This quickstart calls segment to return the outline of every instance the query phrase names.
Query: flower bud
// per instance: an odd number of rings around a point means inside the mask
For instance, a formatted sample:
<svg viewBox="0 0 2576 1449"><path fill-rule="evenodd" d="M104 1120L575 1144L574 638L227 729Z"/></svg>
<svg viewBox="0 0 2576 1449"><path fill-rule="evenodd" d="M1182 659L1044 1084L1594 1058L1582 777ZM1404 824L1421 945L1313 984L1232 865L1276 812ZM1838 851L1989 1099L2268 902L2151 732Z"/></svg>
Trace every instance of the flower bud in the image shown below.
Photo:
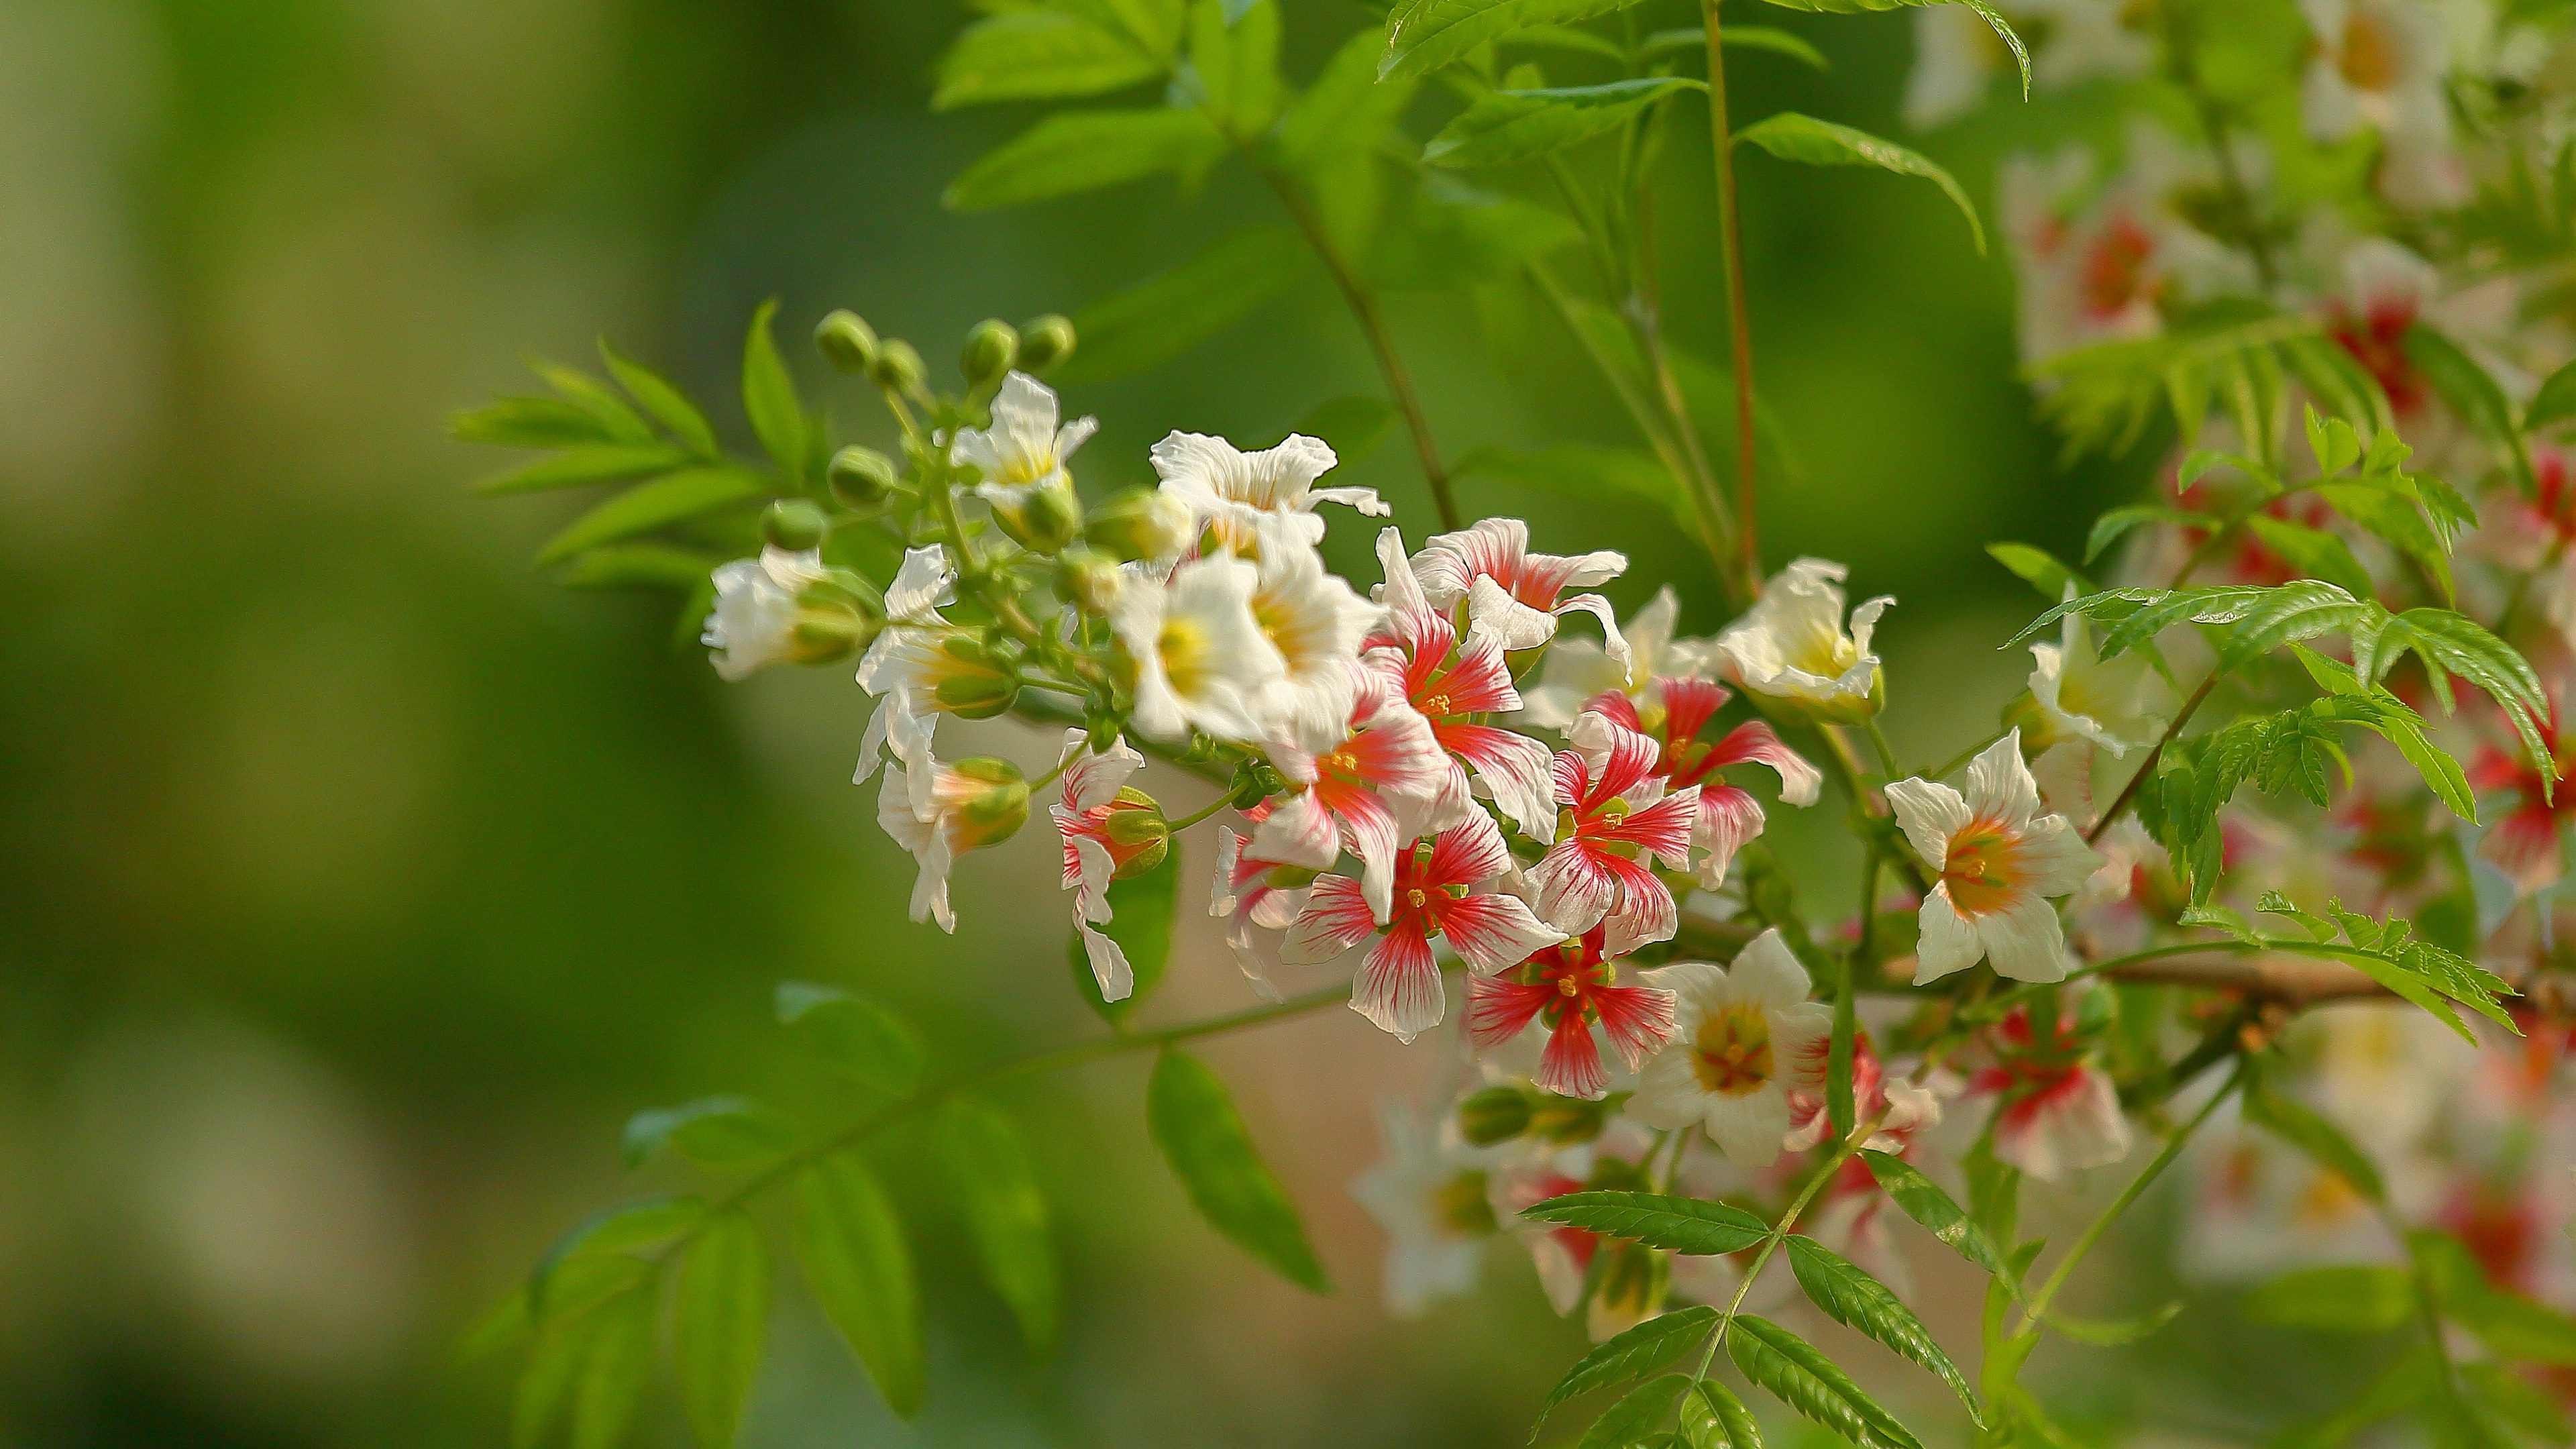
<svg viewBox="0 0 2576 1449"><path fill-rule="evenodd" d="M827 362L838 371L849 374L867 373L874 366L880 344L872 329L853 312L843 309L828 313L816 327L815 343Z"/></svg>
<svg viewBox="0 0 2576 1449"><path fill-rule="evenodd" d="M894 393L914 393L921 388L925 375L924 365L917 351L907 342L891 338L880 343L869 366L869 376L879 387Z"/></svg>
<svg viewBox="0 0 2576 1449"><path fill-rule="evenodd" d="M827 665L846 659L871 642L879 626L848 605L835 602L810 604L800 600L797 618L790 631L788 653L793 662L809 666Z"/></svg>
<svg viewBox="0 0 2576 1449"><path fill-rule="evenodd" d="M1190 541L1192 518L1189 507L1179 499L1155 489L1133 488L1111 497L1093 510L1085 528L1085 539L1095 548L1122 561L1165 558L1178 554Z"/></svg>
<svg viewBox="0 0 2576 1449"><path fill-rule="evenodd" d="M1631 1240L1611 1246L1603 1261L1596 1265L1597 1295L1589 1319L1591 1327L1607 1336L1646 1320L1661 1311L1670 1283L1670 1261L1666 1254Z"/></svg>
<svg viewBox="0 0 2576 1449"><path fill-rule="evenodd" d="M801 499L782 499L773 503L763 517L764 535L768 543L788 552L801 553L819 548L829 530L829 521L820 508L812 502Z"/></svg>
<svg viewBox="0 0 2576 1449"><path fill-rule="evenodd" d="M961 371L971 388L979 390L997 384L1016 362L1020 348L1020 335L1007 324L995 319L987 319L975 325L968 335L960 356Z"/></svg>
<svg viewBox="0 0 2576 1449"><path fill-rule="evenodd" d="M1489 1147L1518 1138L1530 1129L1533 1118L1533 1104L1529 1093L1517 1086L1495 1085L1471 1095L1457 1108L1461 1133L1467 1142L1476 1147Z"/></svg>
<svg viewBox="0 0 2576 1449"><path fill-rule="evenodd" d="M1028 820L1030 792L1024 775L1013 763L996 757L974 757L958 762L953 768L959 777L989 786L957 808L958 848L962 851L996 844L1011 837Z"/></svg>
<svg viewBox="0 0 2576 1449"><path fill-rule="evenodd" d="M1601 1134L1606 1118L1606 1103L1599 1101L1589 1101L1548 1094L1540 1097L1532 1109L1529 1132L1547 1141L1561 1145L1589 1141Z"/></svg>
<svg viewBox="0 0 2576 1449"><path fill-rule="evenodd" d="M865 509L879 505L900 488L894 461L882 453L862 445L848 445L835 452L828 466L827 477L835 497L852 508Z"/></svg>
<svg viewBox="0 0 2576 1449"><path fill-rule="evenodd" d="M938 704L945 711L966 719L987 719L1006 713L1015 702L1019 686L1016 680L995 674L971 673L954 675L939 682L934 692Z"/></svg>
<svg viewBox="0 0 2576 1449"><path fill-rule="evenodd" d="M996 524L1015 542L1037 555L1053 554L1070 543L1080 522L1080 509L1068 478L1012 491L999 498L986 494Z"/></svg>
<svg viewBox="0 0 2576 1449"><path fill-rule="evenodd" d="M1115 561L1087 547L1075 546L1061 550L1058 559L1056 585L1058 593L1089 615L1105 615L1115 602L1124 583L1124 577Z"/></svg>
<svg viewBox="0 0 2576 1449"><path fill-rule="evenodd" d="M1048 314L1029 320L1019 332L1018 367L1032 374L1042 372L1062 362L1074 352L1076 338L1072 323L1062 315Z"/></svg>
<svg viewBox="0 0 2576 1449"><path fill-rule="evenodd" d="M1121 787L1099 829L1116 864L1113 879L1126 879L1149 872L1161 864L1168 852L1171 828L1158 803L1150 796L1132 787Z"/></svg>

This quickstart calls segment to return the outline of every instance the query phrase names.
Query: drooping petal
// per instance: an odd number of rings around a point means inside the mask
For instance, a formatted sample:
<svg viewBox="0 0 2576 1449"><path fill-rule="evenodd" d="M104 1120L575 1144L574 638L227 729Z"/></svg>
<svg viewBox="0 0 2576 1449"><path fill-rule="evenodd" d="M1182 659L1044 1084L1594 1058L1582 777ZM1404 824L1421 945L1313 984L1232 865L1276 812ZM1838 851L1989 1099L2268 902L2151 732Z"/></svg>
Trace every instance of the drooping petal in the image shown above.
<svg viewBox="0 0 2576 1449"><path fill-rule="evenodd" d="M1434 724L1434 738L1445 749L1472 767L1497 807L1521 833L1541 845L1553 843L1557 824L1556 791L1552 752L1538 739L1499 727L1464 724Z"/></svg>
<svg viewBox="0 0 2576 1449"><path fill-rule="evenodd" d="M1418 1034L1438 1024L1445 1013L1445 995L1436 961L1424 937L1400 926L1389 931L1370 952L1353 980L1351 1008L1407 1044Z"/></svg>
<svg viewBox="0 0 2576 1449"><path fill-rule="evenodd" d="M943 546L933 545L908 550L893 582L885 589L884 602L886 619L900 623L916 623L931 617L936 607L954 602L955 572Z"/></svg>
<svg viewBox="0 0 2576 1449"><path fill-rule="evenodd" d="M1297 915L1279 949L1280 960L1292 964L1315 964L1335 959L1377 932L1377 921L1362 894L1359 883L1346 876L1326 875L1314 880L1304 909Z"/></svg>
<svg viewBox="0 0 2576 1449"><path fill-rule="evenodd" d="M1584 1100L1597 1100L1607 1093L1608 1077L1591 1032L1579 1013L1567 1012L1551 1030L1533 1081L1540 1088L1563 1096Z"/></svg>
<svg viewBox="0 0 2576 1449"><path fill-rule="evenodd" d="M1501 980L1485 975L1470 975L1467 980L1468 1001L1466 1027L1471 1046L1479 1053L1487 1052L1516 1038L1558 994L1548 985Z"/></svg>
<svg viewBox="0 0 2576 1449"><path fill-rule="evenodd" d="M1134 980L1131 966L1121 946L1112 938L1087 923L1077 923L1088 962L1104 1002L1123 1001L1134 993Z"/></svg>
<svg viewBox="0 0 2576 1449"><path fill-rule="evenodd" d="M1115 872L1115 865L1106 847L1096 839L1083 835L1069 842L1076 859L1076 871L1073 885L1077 890L1076 914L1079 920L1095 924L1108 922L1115 914L1107 899L1107 887Z"/></svg>
<svg viewBox="0 0 2576 1449"><path fill-rule="evenodd" d="M1535 649L1553 639L1558 622L1552 613L1520 601L1504 586L1488 575L1477 575L1466 591L1471 632L1486 632L1507 650Z"/></svg>
<svg viewBox="0 0 2576 1449"><path fill-rule="evenodd" d="M1090 750L1088 730L1068 728L1060 756L1064 804L1079 813L1111 803L1130 777L1144 765L1144 757L1120 738L1114 740L1108 750L1095 753Z"/></svg>
<svg viewBox="0 0 2576 1449"><path fill-rule="evenodd" d="M1590 994L1608 1038L1633 1070L1675 1034L1676 1006L1674 992L1647 986L1608 986L1595 988Z"/></svg>
<svg viewBox="0 0 2576 1449"><path fill-rule="evenodd" d="M1802 807L1813 805L1819 796L1822 772L1784 744L1766 721L1754 720L1738 726L1714 747L1708 761L1713 768L1743 763L1760 763L1773 769L1780 779L1780 800L1785 804Z"/></svg>
<svg viewBox="0 0 2576 1449"><path fill-rule="evenodd" d="M1690 842L1706 851L1694 873L1704 888L1715 890L1722 886L1734 854L1747 842L1761 835L1767 820L1758 801L1747 792L1731 785L1718 784L1700 787L1697 815Z"/></svg>
<svg viewBox="0 0 2576 1449"><path fill-rule="evenodd" d="M1560 618L1575 612L1587 612L1598 618L1604 633L1604 649L1610 661L1624 673L1632 669L1634 661L1631 647L1620 631L1614 610L1603 596L1592 593L1584 593L1565 599L1556 605L1551 612Z"/></svg>
<svg viewBox="0 0 2576 1449"><path fill-rule="evenodd" d="M1244 851L1244 859L1315 870L1328 869L1340 855L1340 827L1313 788L1287 797L1257 825L1250 844Z"/></svg>
<svg viewBox="0 0 2576 1449"><path fill-rule="evenodd" d="M1320 781L1307 794L1320 798L1340 822L1343 842L1363 862L1362 891L1378 922L1384 923L1390 915L1396 854L1402 844L1400 826L1384 797L1331 779Z"/></svg>

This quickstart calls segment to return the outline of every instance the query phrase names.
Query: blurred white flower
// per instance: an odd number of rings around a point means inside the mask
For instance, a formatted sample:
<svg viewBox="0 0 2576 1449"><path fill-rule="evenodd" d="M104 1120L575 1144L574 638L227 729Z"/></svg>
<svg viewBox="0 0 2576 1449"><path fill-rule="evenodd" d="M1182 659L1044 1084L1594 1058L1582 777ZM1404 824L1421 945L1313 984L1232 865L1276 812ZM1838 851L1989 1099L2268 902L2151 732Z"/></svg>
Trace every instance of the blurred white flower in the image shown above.
<svg viewBox="0 0 2576 1449"><path fill-rule="evenodd" d="M738 559L717 567L712 576L717 595L700 639L712 652L711 660L721 679L737 683L765 666L792 659L800 592L824 576L819 549L791 551L768 544L758 559Z"/></svg>
<svg viewBox="0 0 2576 1449"><path fill-rule="evenodd" d="M1443 1131L1410 1106L1388 1102L1380 1110L1386 1150L1384 1158L1353 1181L1350 1192L1389 1234L1382 1289L1388 1312L1403 1318L1419 1317L1435 1301L1471 1293L1480 1274L1486 1243L1497 1232L1497 1219L1488 1195L1488 1176L1469 1151L1446 1140Z"/></svg>
<svg viewBox="0 0 2576 1449"><path fill-rule="evenodd" d="M1257 581L1249 603L1257 626L1282 659L1285 673L1262 687L1252 704L1253 712L1271 726L1271 732L1308 749L1321 749L1346 732L1357 688L1356 662L1362 639L1381 613L1338 576L1328 573L1314 548L1281 540L1259 554Z"/></svg>
<svg viewBox="0 0 2576 1449"><path fill-rule="evenodd" d="M2133 650L2110 662L2101 661L2092 643L2088 621L2072 611L2062 618L2060 640L2029 645L2035 664L2027 682L2053 737L2081 739L2104 748L2116 757L2155 741L2172 706L2172 694L2141 651ZM2067 600L2075 597L2073 583L2066 590Z"/></svg>
<svg viewBox="0 0 2576 1449"><path fill-rule="evenodd" d="M1262 632L1250 605L1260 575L1254 565L1225 555L1212 555L1182 563L1167 582L1133 579L1114 603L1109 620L1136 671L1134 722L1149 738L1185 741L1193 729L1233 742L1259 742L1272 733L1259 706L1265 690L1284 679L1288 670L1278 648Z"/></svg>
<svg viewBox="0 0 2576 1449"><path fill-rule="evenodd" d="M1187 503L1201 528L1213 528L1226 548L1239 552L1260 552L1262 536L1273 531L1298 544L1312 545L1323 538L1326 522L1312 511L1318 502L1341 502L1368 516L1384 517L1391 511L1371 488L1314 486L1318 478L1337 464L1336 454L1323 440L1294 434L1272 448L1245 453L1223 438L1176 431L1151 447L1151 458L1166 494Z"/></svg>
<svg viewBox="0 0 2576 1449"><path fill-rule="evenodd" d="M2452 144L2450 102L2444 83L2450 66L2449 39L2440 13L2409 0L2300 0L2315 42L2300 90L2303 117L2310 135L2321 141L2340 141L2366 126L2379 134L2383 144L2378 183L2389 202L2411 209L2434 209L2458 204L2469 197L2468 172Z"/></svg>

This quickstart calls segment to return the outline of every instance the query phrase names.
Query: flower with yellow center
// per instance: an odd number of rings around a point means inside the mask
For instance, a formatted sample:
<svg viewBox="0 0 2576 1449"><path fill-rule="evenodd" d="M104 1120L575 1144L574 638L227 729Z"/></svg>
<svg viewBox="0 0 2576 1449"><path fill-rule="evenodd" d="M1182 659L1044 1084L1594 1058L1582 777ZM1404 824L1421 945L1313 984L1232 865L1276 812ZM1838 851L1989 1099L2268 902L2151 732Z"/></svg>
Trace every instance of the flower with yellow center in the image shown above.
<svg viewBox="0 0 2576 1449"><path fill-rule="evenodd" d="M1998 974L2033 983L2061 981L2068 971L2062 926L2049 898L2073 893L2103 862L2062 815L2042 814L2037 784L2021 755L2019 731L2014 729L1969 765L1965 791L1918 778L1894 782L1885 794L1912 847L1939 877L1921 905L1917 985L1989 960Z"/></svg>
<svg viewBox="0 0 2576 1449"><path fill-rule="evenodd" d="M1851 611L1848 632L1843 620L1845 565L1814 558L1801 558L1770 579L1755 604L1716 638L1713 648L1725 674L1749 690L1783 702L1819 718L1856 724L1877 714L1881 663L1870 647L1876 621L1895 600L1881 595Z"/></svg>
<svg viewBox="0 0 2576 1449"><path fill-rule="evenodd" d="M1677 1033L1643 1068L1627 1112L1650 1126L1671 1130L1695 1126L1740 1166L1759 1169L1777 1158L1792 1124L1791 1091L1822 1092L1819 1070L1831 1031L1831 1008L1808 1000L1810 978L1775 928L1750 941L1730 968L1685 961L1644 973L1644 980L1676 993Z"/></svg>
<svg viewBox="0 0 2576 1449"><path fill-rule="evenodd" d="M1281 652L1260 629L1251 605L1258 573L1253 565L1223 554L1184 562L1164 584L1139 579L1120 592L1109 617L1126 659L1135 669L1135 726L1151 739L1185 741L1194 729L1224 740L1247 743L1264 741L1272 731L1258 703L1264 690L1287 674Z"/></svg>

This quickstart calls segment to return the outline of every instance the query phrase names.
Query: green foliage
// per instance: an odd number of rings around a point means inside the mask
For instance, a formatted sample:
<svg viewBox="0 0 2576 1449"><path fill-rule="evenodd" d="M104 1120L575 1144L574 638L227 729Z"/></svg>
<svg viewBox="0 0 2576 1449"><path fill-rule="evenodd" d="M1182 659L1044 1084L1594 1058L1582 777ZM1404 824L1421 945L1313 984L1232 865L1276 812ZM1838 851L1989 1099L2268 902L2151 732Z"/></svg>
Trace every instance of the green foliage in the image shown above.
<svg viewBox="0 0 2576 1449"><path fill-rule="evenodd" d="M1030 204L1168 173L1197 175L1213 165L1225 151L1225 138L1196 110L1159 109L1065 112L1048 116L1022 135L980 158L948 185L942 201L953 210L971 211Z"/></svg>
<svg viewBox="0 0 2576 1449"><path fill-rule="evenodd" d="M1932 181L1952 200L1970 225L1976 249L1981 256L1986 248L1984 229L1974 203L1947 170L1912 150L1850 127L1786 111L1767 118L1734 134L1736 144L1751 144L1780 159L1816 166L1867 166Z"/></svg>
<svg viewBox="0 0 2576 1449"><path fill-rule="evenodd" d="M1731 1205L1692 1198L1625 1191L1583 1191L1559 1196L1524 1209L1522 1215L1534 1220L1567 1225L1613 1238L1632 1239L1654 1248L1698 1256L1729 1255L1769 1238L1771 1226L1749 1212Z"/></svg>
<svg viewBox="0 0 2576 1449"><path fill-rule="evenodd" d="M1671 1372L1637 1386L1603 1413L1579 1440L1577 1449L1627 1449L1645 1439L1662 1421L1694 1383L1689 1375Z"/></svg>
<svg viewBox="0 0 2576 1449"><path fill-rule="evenodd" d="M984 1277L1011 1310L1029 1347L1042 1353L1054 1346L1060 1318L1059 1287L1046 1202L1024 1144L1009 1120L991 1106L969 1097L950 1102L941 1119L942 1161L973 1238Z"/></svg>
<svg viewBox="0 0 2576 1449"><path fill-rule="evenodd" d="M1986 551L1995 561L2039 591L2043 597L2053 602L2062 601L2070 588L2078 595L2095 591L2090 581L2045 551L2030 545L2013 542L1988 544Z"/></svg>
<svg viewBox="0 0 2576 1449"><path fill-rule="evenodd" d="M627 1124L622 1142L627 1165L636 1167L665 1145L691 1160L705 1165L724 1166L756 1161L784 1151L793 1141L793 1131L758 1104L742 1097L719 1095L675 1107L638 1112Z"/></svg>
<svg viewBox="0 0 2576 1449"><path fill-rule="evenodd" d="M1433 164L1455 167L1500 165L1539 158L1631 125L1653 104L1681 89L1705 89L1701 82L1670 76L1631 79L1590 86L1552 89L1497 90L1479 97L1425 146L1422 159Z"/></svg>
<svg viewBox="0 0 2576 1449"><path fill-rule="evenodd" d="M1863 1449L1923 1449L1918 1439L1817 1349L1792 1332L1758 1316L1746 1314L1733 1318L1725 1339L1729 1355L1746 1378L1774 1394L1793 1410Z"/></svg>
<svg viewBox="0 0 2576 1449"><path fill-rule="evenodd" d="M1294 1208L1257 1151L1225 1086L1205 1064L1177 1049L1166 1049L1159 1057L1147 1089L1147 1119L1152 1138L1202 1216L1224 1236L1293 1283L1319 1294L1330 1288Z"/></svg>
<svg viewBox="0 0 2576 1449"><path fill-rule="evenodd" d="M705 1449L724 1449L736 1442L764 1349L769 1304L770 1274L766 1242L756 1222L736 1207L718 1214L695 1236L679 1266L673 1301L673 1354L681 1400L694 1433Z"/></svg>
<svg viewBox="0 0 2576 1449"><path fill-rule="evenodd" d="M1714 1380L1700 1380L1683 1400L1681 1415L1682 1432L1689 1449L1765 1449L1759 1426L1746 1406L1728 1387Z"/></svg>
<svg viewBox="0 0 2576 1449"><path fill-rule="evenodd" d="M2517 994L2507 982L2447 948L2413 937L2411 922L2393 916L2385 923L2344 911L2338 899L2327 902L2327 920L2299 910L2277 892L2267 893L2257 905L2261 911L2294 919L2308 931L2309 939L2255 938L2257 943L2334 957L2358 968L2391 991L2431 1013L2469 1041L2477 1040L2447 1004L2454 1001L2467 1006L2519 1035L2519 1029L2497 998ZM2345 1154L2318 1137L2313 1123L2304 1122L2276 1100L2262 1104L2289 1132L2304 1132L2329 1157L2342 1158ZM2356 1152L2341 1162L2319 1158L2340 1172L2355 1168Z"/></svg>
<svg viewBox="0 0 2576 1449"><path fill-rule="evenodd" d="M1542 1401L1541 1416L1568 1399L1639 1375L1666 1362L1703 1337L1720 1320L1719 1310L1700 1304L1650 1318L1595 1346L1569 1370Z"/></svg>
<svg viewBox="0 0 2576 1449"><path fill-rule="evenodd" d="M922 1054L918 1041L902 1022L873 1003L833 987L786 981L775 989L775 1015L821 1063L876 1091L895 1097L910 1092L920 1082Z"/></svg>
<svg viewBox="0 0 2576 1449"><path fill-rule="evenodd" d="M1987 1230L1969 1216L1944 1188L1899 1156L1865 1147L1858 1155L1896 1206L1968 1261L2000 1278L2007 1276L2004 1262Z"/></svg>
<svg viewBox="0 0 2576 1449"><path fill-rule="evenodd" d="M710 462L721 456L717 440L705 416L674 384L659 374L623 356L603 337L598 344L601 357L620 387L693 456Z"/></svg>
<svg viewBox="0 0 2576 1449"><path fill-rule="evenodd" d="M1163 364L1232 325L1282 291L1298 275L1304 260L1303 243L1280 228L1261 226L1237 231L1176 266L1079 310L1073 320L1083 347L1055 373L1062 382L1094 382L1129 375Z"/></svg>
<svg viewBox="0 0 2576 1449"><path fill-rule="evenodd" d="M2556 369L2542 383L2525 412L2522 422L2523 428L2534 432L2554 426L2576 416L2576 360Z"/></svg>
<svg viewBox="0 0 2576 1449"><path fill-rule="evenodd" d="M1873 1276L1804 1235L1793 1235L1785 1239L1795 1277L1811 1301L1829 1317L1864 1334L1935 1374L1954 1391L1973 1419L1981 1419L1979 1407L1967 1380L1909 1308Z"/></svg>
<svg viewBox="0 0 2576 1449"><path fill-rule="evenodd" d="M965 29L940 63L931 105L934 111L1001 101L1084 97L1121 89L1158 77L1166 70L1167 56L1155 56L1130 37L1071 12L1031 7L1001 11Z"/></svg>
<svg viewBox="0 0 2576 1449"><path fill-rule="evenodd" d="M2392 420L2385 394L2372 376L2324 334L2319 322L2252 304L2179 321L2156 337L2095 344L2050 358L2027 369L2034 380L2052 384L2042 399L2042 413L2065 437L2069 457L2089 452L2123 453L2137 444L2160 416L2171 418L2186 444L2193 442L2214 407L2225 412L2249 447L2267 457L2286 417L2289 382L2299 382L2329 413L2359 427L2387 429Z"/></svg>
<svg viewBox="0 0 2576 1449"><path fill-rule="evenodd" d="M2073 1341L2100 1348L2116 1348L2140 1341L2158 1332L2184 1311L2185 1303L2175 1301L2144 1314L2118 1320L2096 1320L2081 1318L2053 1309L2044 1318L2048 1326Z"/></svg>
<svg viewBox="0 0 2576 1449"><path fill-rule="evenodd" d="M1638 0L1402 0L1387 13L1387 49L1378 69L1381 80L1426 74L1466 56L1478 46L1535 25L1560 25L1627 8Z"/></svg>
<svg viewBox="0 0 2576 1449"><path fill-rule="evenodd" d="M910 1254L898 1216L875 1176L855 1153L847 1150L829 1153L800 1170L794 1181L793 1240L810 1292L861 1362L888 1406L905 1419L917 1416L924 1396L924 1365L919 1304Z"/></svg>
<svg viewBox="0 0 2576 1449"><path fill-rule="evenodd" d="M792 493L817 480L808 473L813 444L806 434L809 424L796 394L792 377L776 349L771 326L778 304L773 298L758 308L746 338L742 375L742 400L753 430Z"/></svg>
<svg viewBox="0 0 2576 1449"><path fill-rule="evenodd" d="M2270 1281L2247 1296L2240 1310L2249 1321L2279 1327L2352 1334L2385 1333L2399 1328L2412 1318L2418 1305L2413 1275L2401 1268L2376 1265L2348 1265L2296 1271Z"/></svg>
<svg viewBox="0 0 2576 1449"><path fill-rule="evenodd" d="M1474 449L1459 457L1453 469L1456 477L1485 477L1553 496L1591 504L1613 496L1637 499L1649 505L1660 516L1695 536L1699 528L1696 506L1682 484L1658 460L1637 451L1568 443L1533 452L1490 447Z"/></svg>
<svg viewBox="0 0 2576 1449"><path fill-rule="evenodd" d="M1123 948L1133 975L1132 993L1116 1002L1104 1001L1078 932L1068 939L1067 961L1077 992L1101 1017L1115 1027L1160 984L1170 961L1180 875L1180 851L1171 849L1155 868L1108 885L1105 896L1114 914L1112 920L1096 927Z"/></svg>

